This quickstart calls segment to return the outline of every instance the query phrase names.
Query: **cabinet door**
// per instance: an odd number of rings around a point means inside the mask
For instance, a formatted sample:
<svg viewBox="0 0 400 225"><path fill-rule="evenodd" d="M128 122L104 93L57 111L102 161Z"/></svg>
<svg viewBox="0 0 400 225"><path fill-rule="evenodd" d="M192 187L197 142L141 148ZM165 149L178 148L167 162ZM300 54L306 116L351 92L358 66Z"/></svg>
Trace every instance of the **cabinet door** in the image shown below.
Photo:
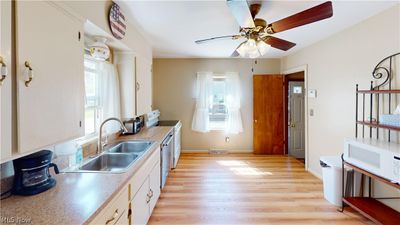
<svg viewBox="0 0 400 225"><path fill-rule="evenodd" d="M0 86L0 147L1 153L0 151L1 160L10 157L12 152L12 98L11 94L12 88L12 79L13 69L11 60L12 56L11 55L12 49L11 47L12 31L11 27L12 23L12 12L11 1L0 1L0 56L5 64L8 71L7 75ZM1 73L0 78L2 78Z"/></svg>
<svg viewBox="0 0 400 225"><path fill-rule="evenodd" d="M129 221L125 212L124 212L118 220L114 225L128 225L129 223Z"/></svg>
<svg viewBox="0 0 400 225"><path fill-rule="evenodd" d="M137 99L136 103L137 105L137 115L142 115L151 111L152 109L152 61L144 58L140 56L136 56L136 67L137 95L136 93Z"/></svg>
<svg viewBox="0 0 400 225"><path fill-rule="evenodd" d="M149 203L150 210L150 214L151 214L156 204L161 192L160 185L160 162L158 161L154 167L149 175L150 188L150 192L152 192L152 196Z"/></svg>
<svg viewBox="0 0 400 225"><path fill-rule="evenodd" d="M149 179L147 178L139 190L136 194L131 203L132 210L132 214L131 218L132 222L133 225L143 225L147 224L147 222L150 216L149 207L149 199L150 199L148 195L149 193Z"/></svg>
<svg viewBox="0 0 400 225"><path fill-rule="evenodd" d="M115 61L117 65L118 73L120 82L121 96L121 118L134 118L136 115L136 94L135 87L136 83L135 72L135 58L133 54L127 53L119 53L115 55Z"/></svg>
<svg viewBox="0 0 400 225"><path fill-rule="evenodd" d="M84 135L83 121L84 115L84 80L83 57L82 23L52 3L41 1L16 1L16 41L17 59L18 117L18 140L19 152L29 152L50 145ZM27 67L24 62L29 62L34 74L33 80L27 88L25 84Z"/></svg>

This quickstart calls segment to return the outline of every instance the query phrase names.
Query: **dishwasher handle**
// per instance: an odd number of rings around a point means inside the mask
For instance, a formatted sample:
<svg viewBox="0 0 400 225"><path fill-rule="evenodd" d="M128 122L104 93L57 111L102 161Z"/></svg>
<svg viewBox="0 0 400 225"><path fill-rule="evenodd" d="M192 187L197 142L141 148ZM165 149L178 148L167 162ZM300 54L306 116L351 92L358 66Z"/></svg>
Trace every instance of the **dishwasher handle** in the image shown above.
<svg viewBox="0 0 400 225"><path fill-rule="evenodd" d="M162 146L165 147L169 145L170 145L171 142L173 138L172 139L173 135L171 134L169 134L167 138L163 141Z"/></svg>

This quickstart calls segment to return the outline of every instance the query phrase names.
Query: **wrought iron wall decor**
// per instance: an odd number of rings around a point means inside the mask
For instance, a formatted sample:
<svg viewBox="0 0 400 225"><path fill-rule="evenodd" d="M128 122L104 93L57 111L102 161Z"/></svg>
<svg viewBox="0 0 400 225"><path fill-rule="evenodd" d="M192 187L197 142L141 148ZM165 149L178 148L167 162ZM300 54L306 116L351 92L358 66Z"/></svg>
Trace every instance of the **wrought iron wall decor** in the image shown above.
<svg viewBox="0 0 400 225"><path fill-rule="evenodd" d="M380 95L388 95L388 113L391 114L392 110L392 95L396 94L400 94L400 89L392 89L392 85L393 75L394 72L399 73L399 71L394 71L394 65L396 57L400 57L400 52L384 58L375 66L371 74L377 83L374 87L374 81L371 81L370 88L369 90L359 90L357 83L356 88L356 114L355 137L358 137L358 126L362 124L362 137L365 138L365 126L369 127L369 137L372 138L373 134L373 128L376 128L376 138L379 139L379 129L383 129L388 130L387 141L391 141L391 131L400 131L400 127L393 126L383 125L379 123L379 117L380 107L383 105L380 101ZM369 115L366 119L366 95L369 95ZM362 95L362 99L361 118L359 115L359 95ZM376 119L373 118L375 108ZM374 96L376 97L376 101L374 103ZM384 90L383 87L388 87ZM400 68L395 68L399 70Z"/></svg>
<svg viewBox="0 0 400 225"><path fill-rule="evenodd" d="M379 88L383 86L388 83L389 83L389 91L391 88L391 84L393 68L392 69L394 57L395 58L398 55L400 55L400 51L399 53L394 54L387 57L381 60L375 67L372 73L374 79L378 79L378 80L383 78L384 79L383 82L377 85L372 88L374 90L379 90ZM389 68L385 67L385 64L383 64L387 61L389 61Z"/></svg>

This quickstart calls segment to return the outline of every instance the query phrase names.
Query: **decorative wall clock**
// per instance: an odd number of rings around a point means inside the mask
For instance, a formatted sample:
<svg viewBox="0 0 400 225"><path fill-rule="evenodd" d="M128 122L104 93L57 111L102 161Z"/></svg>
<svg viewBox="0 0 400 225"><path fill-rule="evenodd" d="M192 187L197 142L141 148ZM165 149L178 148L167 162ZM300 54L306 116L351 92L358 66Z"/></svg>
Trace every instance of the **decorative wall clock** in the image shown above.
<svg viewBox="0 0 400 225"><path fill-rule="evenodd" d="M126 21L125 17L118 4L113 2L109 12L109 23L111 31L113 36L119 40L120 40L125 36L126 32Z"/></svg>

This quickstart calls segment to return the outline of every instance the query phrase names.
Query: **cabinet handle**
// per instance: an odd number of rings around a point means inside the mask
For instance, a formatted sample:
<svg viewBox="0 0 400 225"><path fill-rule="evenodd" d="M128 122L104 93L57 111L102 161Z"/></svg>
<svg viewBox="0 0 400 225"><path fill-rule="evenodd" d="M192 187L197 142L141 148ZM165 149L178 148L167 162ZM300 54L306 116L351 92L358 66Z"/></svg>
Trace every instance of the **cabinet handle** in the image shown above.
<svg viewBox="0 0 400 225"><path fill-rule="evenodd" d="M148 194L146 195L150 198L154 197L153 196L153 192L152 189L150 189Z"/></svg>
<svg viewBox="0 0 400 225"><path fill-rule="evenodd" d="M3 82L6 78L8 74L8 71L7 66L4 61L2 57L0 57L1 72L0 76L1 74L0 83L0 87L3 83Z"/></svg>
<svg viewBox="0 0 400 225"><path fill-rule="evenodd" d="M106 225L110 224L110 223L116 219L117 219L119 214L118 213L118 209L116 209L111 219L108 219L105 224Z"/></svg>
<svg viewBox="0 0 400 225"><path fill-rule="evenodd" d="M146 201L147 205L150 201L150 197L147 193Z"/></svg>
<svg viewBox="0 0 400 225"><path fill-rule="evenodd" d="M139 91L140 87L140 83L138 82L136 82L136 91Z"/></svg>
<svg viewBox="0 0 400 225"><path fill-rule="evenodd" d="M30 84L33 79L33 70L28 61L25 61L25 68L26 66L25 73L25 86L28 87L29 87Z"/></svg>

